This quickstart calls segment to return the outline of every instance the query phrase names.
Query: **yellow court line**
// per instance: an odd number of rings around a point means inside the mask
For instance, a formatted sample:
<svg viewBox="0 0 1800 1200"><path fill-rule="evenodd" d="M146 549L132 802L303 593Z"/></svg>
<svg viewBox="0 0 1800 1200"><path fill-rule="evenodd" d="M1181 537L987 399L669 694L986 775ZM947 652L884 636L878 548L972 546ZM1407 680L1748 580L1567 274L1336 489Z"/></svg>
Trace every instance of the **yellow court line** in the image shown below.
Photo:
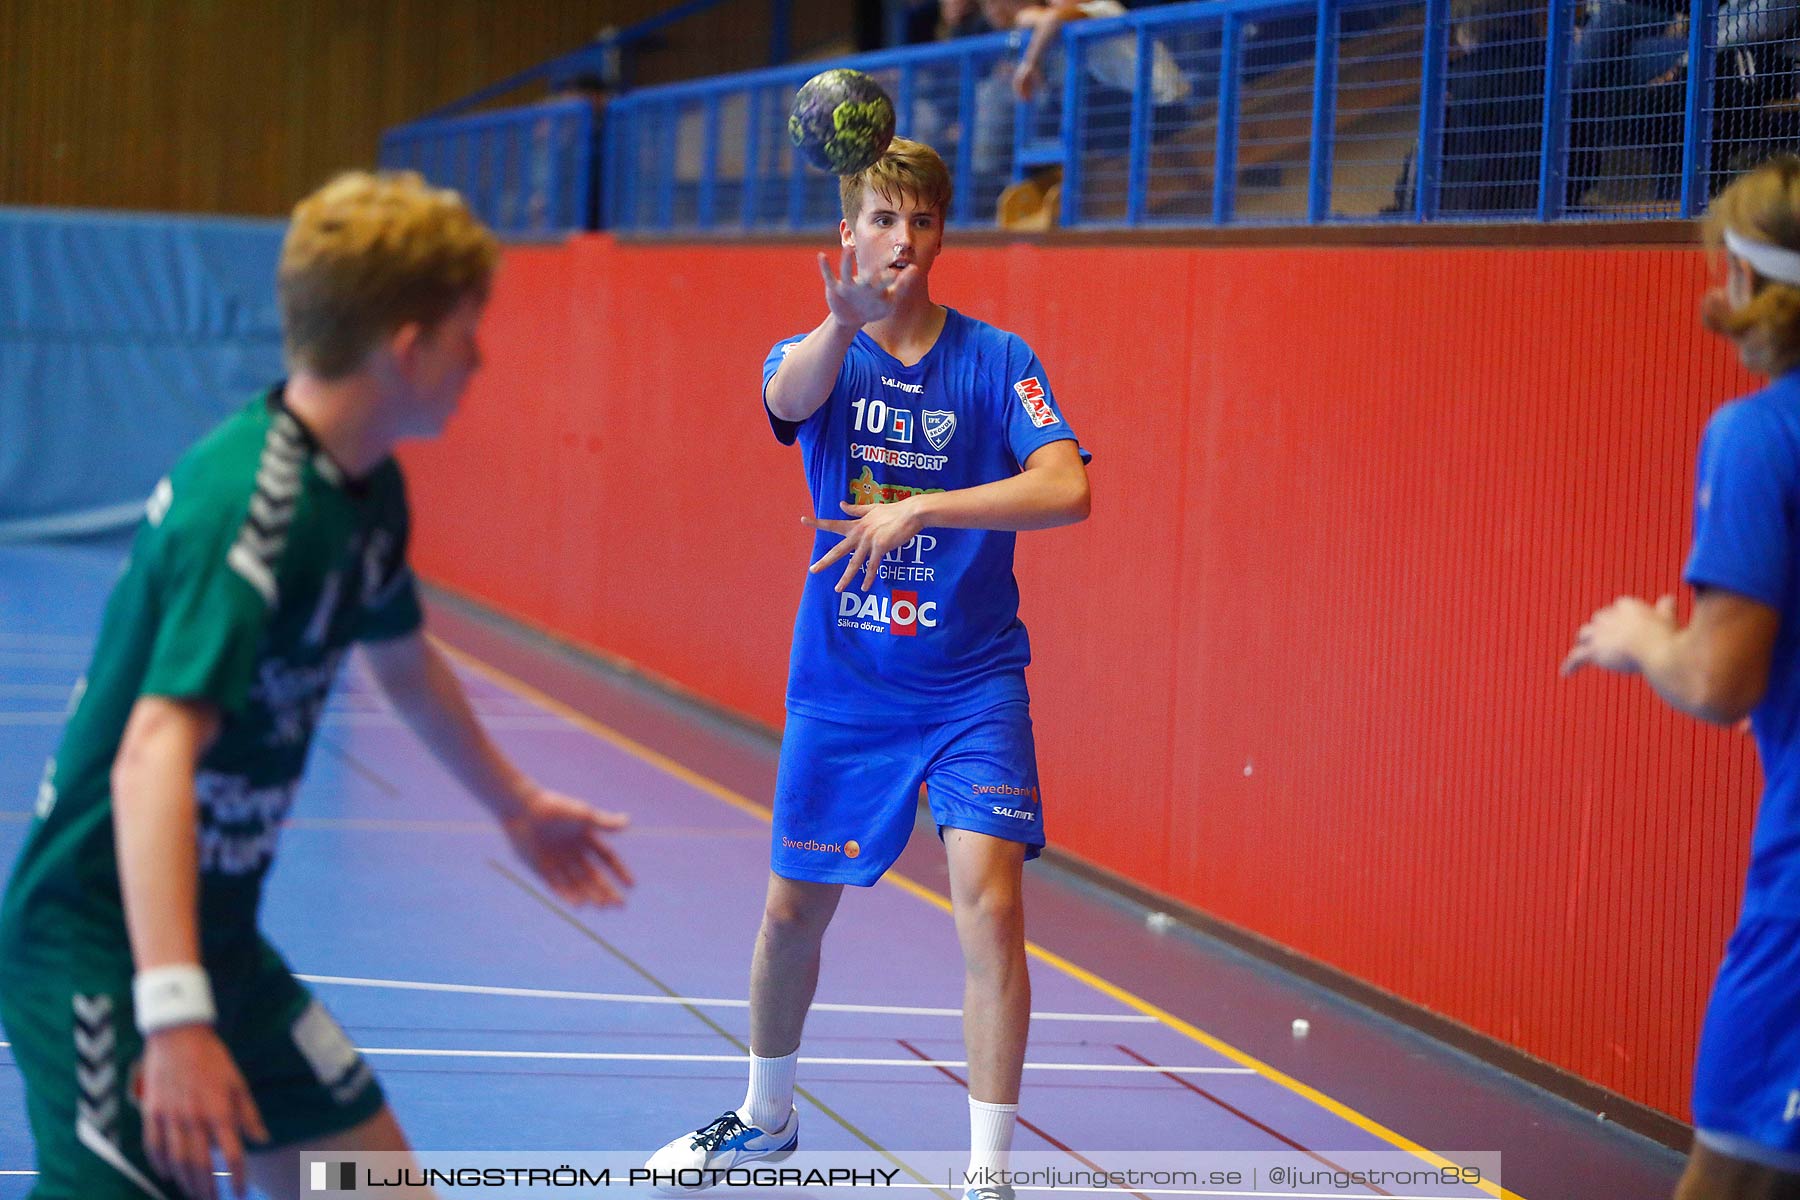
<svg viewBox="0 0 1800 1200"><path fill-rule="evenodd" d="M1107 996L1163 1024L1393 1146L1439 1168L1454 1168L1458 1165L1367 1116L1057 954L1028 940L1025 947L1030 955ZM437 645L456 661L489 680L553 712L616 747L748 815L767 822L773 818L770 810L611 728L487 662L434 638ZM881 879L948 913L954 910L949 899L891 869ZM1516 1194L1485 1179L1476 1187L1499 1200L1524 1200Z"/></svg>

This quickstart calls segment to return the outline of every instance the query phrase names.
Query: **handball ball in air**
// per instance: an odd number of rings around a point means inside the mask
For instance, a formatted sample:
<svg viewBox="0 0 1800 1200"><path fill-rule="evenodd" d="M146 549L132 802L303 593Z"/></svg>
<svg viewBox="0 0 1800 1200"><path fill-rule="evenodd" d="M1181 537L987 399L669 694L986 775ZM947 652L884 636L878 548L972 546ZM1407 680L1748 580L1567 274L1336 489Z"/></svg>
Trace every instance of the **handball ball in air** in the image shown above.
<svg viewBox="0 0 1800 1200"><path fill-rule="evenodd" d="M872 165L887 150L895 131L895 110L889 96L871 76L855 70L841 68L824 71L806 82L796 94L787 124L793 145L817 167L839 175L854 175Z"/></svg>

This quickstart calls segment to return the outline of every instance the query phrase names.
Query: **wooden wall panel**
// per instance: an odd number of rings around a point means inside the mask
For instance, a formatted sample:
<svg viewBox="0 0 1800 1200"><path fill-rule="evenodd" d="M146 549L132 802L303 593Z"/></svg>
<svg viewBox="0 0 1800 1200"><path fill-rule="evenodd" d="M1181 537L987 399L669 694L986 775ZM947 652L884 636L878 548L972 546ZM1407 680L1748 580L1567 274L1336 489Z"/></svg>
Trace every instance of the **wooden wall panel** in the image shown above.
<svg viewBox="0 0 1800 1200"><path fill-rule="evenodd" d="M276 215L338 169L373 163L382 130L589 41L605 26L625 26L668 7L667 0L167 0L0 0L0 203ZM663 43L646 49L637 64L636 82L647 83L761 66L768 52L769 6L759 0L738 0L672 28ZM799 0L793 19L795 51L841 48L849 27L848 6Z"/></svg>

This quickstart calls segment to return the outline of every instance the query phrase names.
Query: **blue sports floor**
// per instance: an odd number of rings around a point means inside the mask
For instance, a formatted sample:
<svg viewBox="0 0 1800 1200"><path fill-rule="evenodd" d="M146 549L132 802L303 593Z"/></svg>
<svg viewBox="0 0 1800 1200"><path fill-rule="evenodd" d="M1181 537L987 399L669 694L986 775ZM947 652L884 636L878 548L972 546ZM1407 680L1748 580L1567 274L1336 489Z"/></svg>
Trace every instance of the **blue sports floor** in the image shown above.
<svg viewBox="0 0 1800 1200"><path fill-rule="evenodd" d="M381 706L353 657L325 718L271 881L265 929L375 1065L398 1117L421 1152L648 1151L742 1099L747 967L764 889L774 752L768 740L698 713L453 606L434 605L433 626L454 648L479 714L513 756L543 782L634 818L619 844L640 881L623 910L569 912L532 881L487 819ZM1675 1154L1192 931L1147 925L1142 911L1046 863L1028 869L1034 1020L1017 1150L1079 1165L1137 1162L1132 1152L1299 1152L1322 1163L1381 1149L1422 1168L1439 1151L1500 1151L1505 1192L1534 1199L1667 1196L1680 1164ZM940 848L931 836L916 836L891 881L847 894L831 931L801 1072L803 1147L888 1154L961 1151L968 1136L959 1016L961 974ZM118 544L0 548L0 862L10 864L123 551ZM26 1195L34 1168L19 1076L0 1048L0 1200ZM1500 1196L1492 1186L1288 1191L1286 1195ZM1203 1185L1136 1189L1138 1195L1255 1195L1250 1189ZM1292 1035L1294 1017L1311 1021L1309 1037Z"/></svg>

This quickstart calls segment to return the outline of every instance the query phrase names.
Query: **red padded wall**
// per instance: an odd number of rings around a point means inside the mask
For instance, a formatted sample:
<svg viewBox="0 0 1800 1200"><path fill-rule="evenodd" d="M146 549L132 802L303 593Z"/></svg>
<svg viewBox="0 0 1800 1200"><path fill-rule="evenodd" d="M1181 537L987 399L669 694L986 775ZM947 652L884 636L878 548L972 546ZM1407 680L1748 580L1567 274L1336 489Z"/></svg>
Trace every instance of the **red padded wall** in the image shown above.
<svg viewBox="0 0 1800 1200"><path fill-rule="evenodd" d="M1555 675L1576 625L1606 599L1676 589L1688 531L1693 451L1708 412L1752 383L1693 319L1706 264L1683 249L952 247L933 274L938 299L1022 333L1042 355L1071 422L1094 452L1094 517L1085 526L1021 537L1019 570L1036 657L1031 674L1053 839L1067 850L1681 1118L1700 1013L1739 898L1757 779L1749 740L1668 713L1637 680ZM807 503L797 456L771 440L758 401L759 363L772 342L823 317L809 249L720 245L625 246L590 237L560 248L511 250L484 328L488 364L446 440L408 451L422 572L567 638L631 660L733 710L779 725L788 637L810 540L798 521Z"/></svg>

